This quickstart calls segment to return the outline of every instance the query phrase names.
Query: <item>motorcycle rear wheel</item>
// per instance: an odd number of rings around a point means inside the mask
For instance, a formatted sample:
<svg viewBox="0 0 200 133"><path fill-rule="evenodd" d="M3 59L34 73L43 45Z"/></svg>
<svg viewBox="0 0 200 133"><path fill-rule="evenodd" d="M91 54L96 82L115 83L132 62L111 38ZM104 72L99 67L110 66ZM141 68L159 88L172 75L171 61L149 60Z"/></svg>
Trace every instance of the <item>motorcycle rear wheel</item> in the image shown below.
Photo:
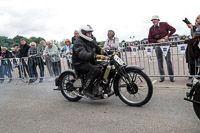
<svg viewBox="0 0 200 133"><path fill-rule="evenodd" d="M200 119L200 104L196 103L193 103L193 107L196 114L199 119ZM196 91L194 95L193 100L200 102L200 90Z"/></svg>
<svg viewBox="0 0 200 133"><path fill-rule="evenodd" d="M71 85L71 87L69 88L73 88L73 84L71 84L69 83L76 78L75 77L73 74L67 73L61 77L61 83L60 87L62 95L68 100L71 101L75 102L80 100L82 97L78 96L74 93L72 89L67 89L67 86L68 88L70 84Z"/></svg>

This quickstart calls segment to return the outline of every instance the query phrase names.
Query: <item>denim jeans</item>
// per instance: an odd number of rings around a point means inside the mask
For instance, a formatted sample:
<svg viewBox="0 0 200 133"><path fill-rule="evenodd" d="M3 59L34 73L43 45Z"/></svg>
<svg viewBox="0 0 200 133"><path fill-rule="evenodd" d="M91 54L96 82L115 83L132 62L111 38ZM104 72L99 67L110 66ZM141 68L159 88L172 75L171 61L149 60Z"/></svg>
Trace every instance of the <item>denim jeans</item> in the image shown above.
<svg viewBox="0 0 200 133"><path fill-rule="evenodd" d="M12 69L10 65L2 65L1 67L0 65L0 69L1 71L0 76L1 80L0 81L4 81L4 77L5 75L9 77L8 78L12 79L12 75L11 70Z"/></svg>
<svg viewBox="0 0 200 133"><path fill-rule="evenodd" d="M44 74L44 64L42 60L38 60L38 62L35 62L37 61L33 59L29 59L29 64L28 62L30 69L29 74L30 72L30 77L33 79L38 79L37 65L38 67L39 65L40 73L40 78L42 78L43 80Z"/></svg>
<svg viewBox="0 0 200 133"><path fill-rule="evenodd" d="M3 73L2 66L0 66L0 82L4 80L2 79L3 77Z"/></svg>

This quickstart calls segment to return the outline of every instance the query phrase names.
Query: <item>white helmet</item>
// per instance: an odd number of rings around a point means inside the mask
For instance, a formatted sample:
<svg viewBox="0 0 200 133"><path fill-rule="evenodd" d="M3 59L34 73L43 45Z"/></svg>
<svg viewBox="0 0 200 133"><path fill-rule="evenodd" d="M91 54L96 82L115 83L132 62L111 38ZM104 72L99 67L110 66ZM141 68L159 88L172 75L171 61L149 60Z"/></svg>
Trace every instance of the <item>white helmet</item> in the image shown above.
<svg viewBox="0 0 200 133"><path fill-rule="evenodd" d="M91 32L93 32L93 28L89 25L86 25L82 26L79 30L79 35L83 38L89 41L93 41L93 38L90 37L86 35L86 33Z"/></svg>

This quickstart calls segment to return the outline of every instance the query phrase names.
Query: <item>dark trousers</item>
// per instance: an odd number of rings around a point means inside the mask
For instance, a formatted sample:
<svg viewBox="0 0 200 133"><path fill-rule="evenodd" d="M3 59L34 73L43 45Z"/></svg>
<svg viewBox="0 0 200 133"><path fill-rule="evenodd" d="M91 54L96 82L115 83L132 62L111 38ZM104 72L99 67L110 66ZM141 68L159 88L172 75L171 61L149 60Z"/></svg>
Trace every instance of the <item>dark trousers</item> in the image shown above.
<svg viewBox="0 0 200 133"><path fill-rule="evenodd" d="M189 71L190 75L196 75L198 71L198 68L194 65L196 64L188 64Z"/></svg>
<svg viewBox="0 0 200 133"><path fill-rule="evenodd" d="M43 78L44 76L44 62L41 60L37 65L39 66L40 72L40 78Z"/></svg>
<svg viewBox="0 0 200 133"><path fill-rule="evenodd" d="M77 72L82 74L86 74L86 76L85 87L83 88L87 88L92 89L94 80L99 76L101 71L98 69L97 65L94 65L88 62L84 62L86 63L81 64L81 66L79 66L76 70Z"/></svg>
<svg viewBox="0 0 200 133"><path fill-rule="evenodd" d="M30 67L25 63L24 59L22 59L20 60L20 65L19 65L18 70L19 70L19 78L27 77L27 73L28 73L29 76L30 76L30 73L29 73ZM26 72L28 72L26 73Z"/></svg>
<svg viewBox="0 0 200 133"><path fill-rule="evenodd" d="M33 60L35 59L29 59L29 64L30 72L29 70L30 76L33 80L34 77L34 79L38 79L37 66L39 66L40 72L40 79L41 77L43 80L44 75L44 64L42 60L43 59L39 59Z"/></svg>
<svg viewBox="0 0 200 133"><path fill-rule="evenodd" d="M163 53L160 47L156 47L155 50L157 58L159 71L161 76L160 77L161 79L165 77L161 75L165 75L164 69L163 66ZM169 76L170 75L174 75L173 68L172 67L171 56L170 49L169 49L167 54L165 58L167 66ZM173 79L173 76L171 76L170 79Z"/></svg>
<svg viewBox="0 0 200 133"><path fill-rule="evenodd" d="M31 79L38 79L36 78L37 76L36 64L33 59L29 59L28 63L29 69L30 70L29 73Z"/></svg>
<svg viewBox="0 0 200 133"><path fill-rule="evenodd" d="M52 65L54 74L56 77L60 75L61 73L61 62L59 61L57 62L52 62Z"/></svg>

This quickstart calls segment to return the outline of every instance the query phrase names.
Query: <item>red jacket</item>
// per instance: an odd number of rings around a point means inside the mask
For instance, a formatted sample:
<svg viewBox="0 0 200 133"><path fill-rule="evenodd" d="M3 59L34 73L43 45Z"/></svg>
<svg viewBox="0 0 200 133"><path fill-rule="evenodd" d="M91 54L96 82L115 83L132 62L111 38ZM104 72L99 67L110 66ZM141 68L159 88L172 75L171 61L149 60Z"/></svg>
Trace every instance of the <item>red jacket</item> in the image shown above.
<svg viewBox="0 0 200 133"><path fill-rule="evenodd" d="M157 40L153 38L155 35L160 35L160 38L162 38L166 36L170 37L174 32L175 34L176 29L170 25L166 22L160 22L159 25L161 26L154 28L154 24L149 30L149 32L148 39L149 43L157 43Z"/></svg>

